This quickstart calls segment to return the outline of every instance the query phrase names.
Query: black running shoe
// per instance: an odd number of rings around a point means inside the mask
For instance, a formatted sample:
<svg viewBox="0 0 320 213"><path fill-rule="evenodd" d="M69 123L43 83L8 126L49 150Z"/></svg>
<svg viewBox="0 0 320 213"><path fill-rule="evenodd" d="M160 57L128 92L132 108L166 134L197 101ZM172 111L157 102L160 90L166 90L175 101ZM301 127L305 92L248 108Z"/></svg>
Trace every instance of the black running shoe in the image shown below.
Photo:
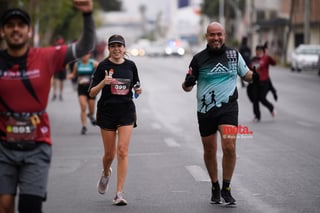
<svg viewBox="0 0 320 213"><path fill-rule="evenodd" d="M81 134L84 135L86 134L87 130L87 129L84 125L81 130Z"/></svg>
<svg viewBox="0 0 320 213"><path fill-rule="evenodd" d="M88 117L90 121L93 126L96 125L96 121L91 114L87 114L87 118Z"/></svg>
<svg viewBox="0 0 320 213"><path fill-rule="evenodd" d="M277 93L275 92L273 92L273 96L275 101L279 100L278 99Z"/></svg>
<svg viewBox="0 0 320 213"><path fill-rule="evenodd" d="M212 186L212 193L211 200L211 204L221 204L220 192L220 188L219 184L215 184L215 186Z"/></svg>
<svg viewBox="0 0 320 213"><path fill-rule="evenodd" d="M221 190L221 196L224 200L226 205L236 205L236 200L232 197L231 192L231 188L229 187L226 188Z"/></svg>

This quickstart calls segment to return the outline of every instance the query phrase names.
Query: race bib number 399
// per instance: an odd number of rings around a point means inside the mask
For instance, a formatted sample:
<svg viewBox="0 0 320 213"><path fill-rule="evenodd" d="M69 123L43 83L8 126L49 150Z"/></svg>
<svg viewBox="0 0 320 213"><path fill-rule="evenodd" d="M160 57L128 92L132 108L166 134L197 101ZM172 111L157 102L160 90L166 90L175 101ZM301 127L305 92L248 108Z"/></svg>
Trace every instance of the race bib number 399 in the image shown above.
<svg viewBox="0 0 320 213"><path fill-rule="evenodd" d="M129 93L130 87L130 83L131 83L130 79L122 79L116 78L112 81L111 86L111 93L115 95L127 95Z"/></svg>

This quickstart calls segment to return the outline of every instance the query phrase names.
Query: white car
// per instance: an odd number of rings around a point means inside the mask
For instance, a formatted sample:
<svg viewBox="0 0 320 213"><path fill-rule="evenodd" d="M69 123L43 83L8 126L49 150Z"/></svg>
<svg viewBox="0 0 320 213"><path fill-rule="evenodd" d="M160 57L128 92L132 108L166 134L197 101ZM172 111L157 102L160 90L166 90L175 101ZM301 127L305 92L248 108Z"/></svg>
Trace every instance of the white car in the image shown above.
<svg viewBox="0 0 320 213"><path fill-rule="evenodd" d="M291 70L293 71L297 70L298 71L304 70L317 69L318 67L318 58L320 54L320 45L311 45L301 44L292 52L291 59Z"/></svg>
<svg viewBox="0 0 320 213"><path fill-rule="evenodd" d="M146 55L148 56L155 57L160 56L164 56L165 54L165 42L157 41L153 41L155 42L151 42L149 46L146 49Z"/></svg>

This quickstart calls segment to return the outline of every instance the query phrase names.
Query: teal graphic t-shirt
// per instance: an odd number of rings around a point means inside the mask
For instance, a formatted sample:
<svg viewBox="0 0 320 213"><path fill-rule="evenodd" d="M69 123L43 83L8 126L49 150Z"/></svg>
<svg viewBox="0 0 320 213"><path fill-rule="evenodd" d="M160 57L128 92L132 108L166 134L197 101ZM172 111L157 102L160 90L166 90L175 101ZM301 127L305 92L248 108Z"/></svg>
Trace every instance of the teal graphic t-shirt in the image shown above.
<svg viewBox="0 0 320 213"><path fill-rule="evenodd" d="M198 112L205 113L214 107L221 107L223 103L228 103L230 98L234 93L236 88L237 82L237 74L241 77L245 76L249 69L246 64L243 58L239 52L235 50L231 49L227 49L222 53L218 55L216 54L212 54L207 50L208 48L203 51L196 55L195 55L190 64L190 68L197 79L197 108Z"/></svg>

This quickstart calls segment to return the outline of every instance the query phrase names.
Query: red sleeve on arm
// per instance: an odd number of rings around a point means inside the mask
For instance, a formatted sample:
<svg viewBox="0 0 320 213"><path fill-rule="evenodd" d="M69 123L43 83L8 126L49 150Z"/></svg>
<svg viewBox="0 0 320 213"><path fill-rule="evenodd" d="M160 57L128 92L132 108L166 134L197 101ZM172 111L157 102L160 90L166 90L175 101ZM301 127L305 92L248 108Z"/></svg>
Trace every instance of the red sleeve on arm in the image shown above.
<svg viewBox="0 0 320 213"><path fill-rule="evenodd" d="M276 65L276 61L270 56L268 56L268 60L270 65Z"/></svg>
<svg viewBox="0 0 320 213"><path fill-rule="evenodd" d="M54 73L58 72L65 69L66 64L65 63L65 59L68 46L66 45L62 45L60 46L54 46L46 48L49 53L48 52L48 57L50 57L51 58L47 60L52 64L50 66L52 67L51 71Z"/></svg>

